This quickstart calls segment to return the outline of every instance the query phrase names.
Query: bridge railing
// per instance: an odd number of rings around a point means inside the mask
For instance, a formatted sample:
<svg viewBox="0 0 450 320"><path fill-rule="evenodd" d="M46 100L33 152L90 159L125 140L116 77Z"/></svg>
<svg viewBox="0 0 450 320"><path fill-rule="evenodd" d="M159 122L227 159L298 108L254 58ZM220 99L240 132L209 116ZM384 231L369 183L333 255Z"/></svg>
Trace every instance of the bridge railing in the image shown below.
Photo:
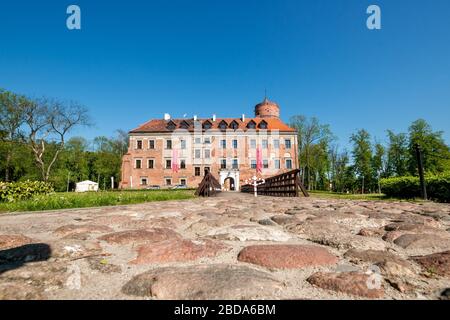
<svg viewBox="0 0 450 320"><path fill-rule="evenodd" d="M297 169L284 173L265 179L265 183L258 186L257 189L257 195L263 195L281 197L298 197L302 192L305 197L309 197L308 193L301 182L300 177L300 170ZM248 184L241 187L241 192L250 193L254 192L253 186Z"/></svg>

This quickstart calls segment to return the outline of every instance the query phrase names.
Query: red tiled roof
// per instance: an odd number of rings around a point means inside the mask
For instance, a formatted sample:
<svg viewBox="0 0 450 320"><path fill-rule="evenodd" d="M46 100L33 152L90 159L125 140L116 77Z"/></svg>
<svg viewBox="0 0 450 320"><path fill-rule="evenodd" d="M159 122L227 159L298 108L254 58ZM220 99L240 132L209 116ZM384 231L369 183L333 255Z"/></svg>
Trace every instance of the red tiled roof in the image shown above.
<svg viewBox="0 0 450 320"><path fill-rule="evenodd" d="M203 125L204 123L209 121L211 124L211 130L220 130L219 125L222 121L226 122L228 126L227 129L231 129L230 125L234 120L238 125L237 131L238 129L245 131L248 130L247 126L249 122L253 121L257 124L255 130L259 130L260 123L264 121L267 123L267 130L278 130L284 132L295 132L296 130L290 127L278 118L247 118L244 122L239 118L217 118L215 122L210 119L197 119ZM167 120L159 119L155 119L149 121L130 131L130 133L166 132L174 131L168 128L168 124L172 121L175 125L175 129L182 129L183 127L179 125L184 121L190 125L186 130L193 131L194 129L194 119L173 119Z"/></svg>

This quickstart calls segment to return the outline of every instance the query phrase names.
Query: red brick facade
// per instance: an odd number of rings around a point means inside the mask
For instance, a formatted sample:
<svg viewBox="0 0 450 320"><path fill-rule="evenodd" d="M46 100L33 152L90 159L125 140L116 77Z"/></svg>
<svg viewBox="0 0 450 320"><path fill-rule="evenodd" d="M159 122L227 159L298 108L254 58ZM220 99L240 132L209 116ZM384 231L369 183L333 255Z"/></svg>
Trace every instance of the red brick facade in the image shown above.
<svg viewBox="0 0 450 320"><path fill-rule="evenodd" d="M255 118L220 119L215 117L208 119L158 119L149 121L129 133L130 140L128 153L123 157L122 170L121 188L143 189L156 185L162 188L185 183L188 187L197 187L203 178L205 170L210 170L226 189L239 189L246 179L251 178L256 172L256 150L259 146L262 150L263 166L262 173L257 176L267 177L298 168L296 131L288 126L279 119L279 106L267 100L255 107ZM179 168L178 173L171 168L175 150Z"/></svg>

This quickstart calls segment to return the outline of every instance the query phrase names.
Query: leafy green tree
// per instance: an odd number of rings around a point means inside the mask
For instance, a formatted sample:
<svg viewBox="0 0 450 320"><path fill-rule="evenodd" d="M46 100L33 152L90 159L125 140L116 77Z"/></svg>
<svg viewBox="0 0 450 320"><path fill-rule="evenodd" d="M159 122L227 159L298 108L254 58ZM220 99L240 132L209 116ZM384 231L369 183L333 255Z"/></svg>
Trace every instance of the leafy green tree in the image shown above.
<svg viewBox="0 0 450 320"><path fill-rule="evenodd" d="M4 156L2 169L4 170L4 177L5 181L10 181L11 177L11 170L15 170L12 164L15 153L16 145L22 134L21 127L24 122L24 114L23 109L25 98L8 91L0 89L0 138L2 153Z"/></svg>
<svg viewBox="0 0 450 320"><path fill-rule="evenodd" d="M32 151L43 181L49 181L51 172L60 154L64 149L67 135L74 127L89 125L89 118L87 109L79 104L72 102L63 102L55 99L43 98L42 99L28 100L25 106L24 114L25 118L24 122L26 126L27 130L25 141Z"/></svg>
<svg viewBox="0 0 450 320"><path fill-rule="evenodd" d="M372 151L370 139L370 134L366 130L362 129L357 132L357 133L352 135L349 142L353 143L353 149L352 153L354 162L354 167L357 174L361 181L361 192L364 194L366 190L366 185L370 188L372 181L372 175L373 171L372 162Z"/></svg>
<svg viewBox="0 0 450 320"><path fill-rule="evenodd" d="M328 125L320 123L316 117L308 118L302 115L292 116L290 120L290 126L298 131L298 140L299 158L300 168L303 174L302 175L303 183L305 183L305 176L306 178L306 186L310 191L313 187L314 183L313 179L317 179L317 173L312 166L314 166L313 161L314 153L318 153L317 146L319 144L324 144L328 145L334 138Z"/></svg>
<svg viewBox="0 0 450 320"><path fill-rule="evenodd" d="M450 158L450 153L449 146L445 144L442 131L433 131L430 125L424 119L419 119L412 123L409 129L409 151L410 155L409 160L409 173L413 175L417 175L417 162L415 145L418 144L423 154L424 166L425 171L429 173L443 173L446 169L447 162Z"/></svg>
<svg viewBox="0 0 450 320"><path fill-rule="evenodd" d="M399 176L404 176L408 174L408 166L410 155L408 147L408 136L403 133L395 134L393 131L389 130L387 132L389 141L387 152L386 177Z"/></svg>

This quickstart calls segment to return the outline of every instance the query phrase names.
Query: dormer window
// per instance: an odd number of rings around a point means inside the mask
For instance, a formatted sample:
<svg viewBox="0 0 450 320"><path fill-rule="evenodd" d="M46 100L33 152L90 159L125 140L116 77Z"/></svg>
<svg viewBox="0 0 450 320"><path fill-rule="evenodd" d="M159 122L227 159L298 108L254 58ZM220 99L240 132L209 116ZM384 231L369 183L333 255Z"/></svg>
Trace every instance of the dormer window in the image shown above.
<svg viewBox="0 0 450 320"><path fill-rule="evenodd" d="M171 131L176 129L176 124L171 120L170 120L167 125L166 127L168 130L172 130Z"/></svg>
<svg viewBox="0 0 450 320"><path fill-rule="evenodd" d="M208 120L204 122L203 125L203 129L207 130L211 129L212 125L210 121L208 121Z"/></svg>
<svg viewBox="0 0 450 320"><path fill-rule="evenodd" d="M264 120L259 123L259 128L262 129L267 129L267 122Z"/></svg>
<svg viewBox="0 0 450 320"><path fill-rule="evenodd" d="M230 128L234 130L237 130L239 127L239 123L238 125L237 121L233 120L231 124L230 123Z"/></svg>
<svg viewBox="0 0 450 320"><path fill-rule="evenodd" d="M255 121L251 120L247 125L247 128L250 129L256 129L256 125Z"/></svg>
<svg viewBox="0 0 450 320"><path fill-rule="evenodd" d="M187 121L183 120L180 125L180 128L184 129L188 129L189 127L189 123Z"/></svg>
<svg viewBox="0 0 450 320"><path fill-rule="evenodd" d="M219 129L222 130L226 130L228 126L229 125L225 122L227 121L222 120L219 124Z"/></svg>

